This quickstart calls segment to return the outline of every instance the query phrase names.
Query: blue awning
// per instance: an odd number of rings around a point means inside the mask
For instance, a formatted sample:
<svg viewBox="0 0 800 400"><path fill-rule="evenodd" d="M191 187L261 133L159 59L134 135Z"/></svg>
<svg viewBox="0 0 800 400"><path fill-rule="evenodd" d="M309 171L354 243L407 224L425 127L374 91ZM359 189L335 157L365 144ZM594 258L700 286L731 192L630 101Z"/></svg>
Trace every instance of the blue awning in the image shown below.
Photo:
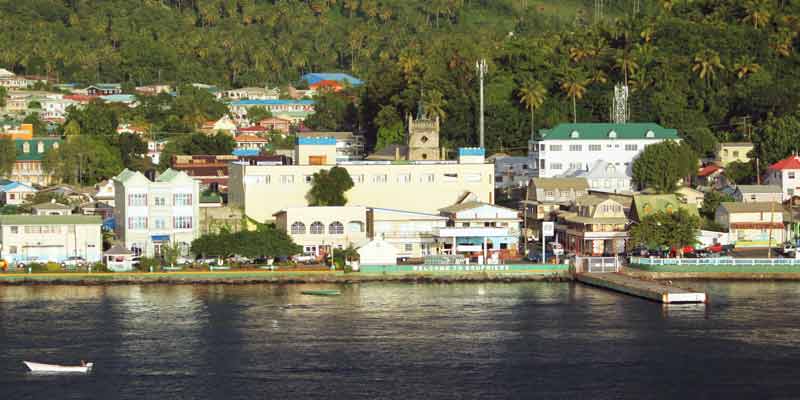
<svg viewBox="0 0 800 400"><path fill-rule="evenodd" d="M154 242L168 242L170 239L169 235L152 235L150 239Z"/></svg>

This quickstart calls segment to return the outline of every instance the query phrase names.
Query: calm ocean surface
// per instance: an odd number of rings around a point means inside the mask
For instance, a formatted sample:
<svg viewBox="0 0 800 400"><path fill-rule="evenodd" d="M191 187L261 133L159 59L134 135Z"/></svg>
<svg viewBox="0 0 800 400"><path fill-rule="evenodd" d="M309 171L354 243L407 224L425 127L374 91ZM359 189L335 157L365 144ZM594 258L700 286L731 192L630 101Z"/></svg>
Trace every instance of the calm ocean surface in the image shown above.
<svg viewBox="0 0 800 400"><path fill-rule="evenodd" d="M766 283L693 283L694 288L707 288L714 302L707 306L669 306L568 283L462 284L369 284L340 286L342 297L301 296L300 290L337 287L326 285L48 287L0 287L0 399L271 399L290 398L376 399L541 398L578 399L800 398L800 283ZM37 376L28 374L21 360L74 364L83 359L94 361L97 370L89 376Z"/></svg>

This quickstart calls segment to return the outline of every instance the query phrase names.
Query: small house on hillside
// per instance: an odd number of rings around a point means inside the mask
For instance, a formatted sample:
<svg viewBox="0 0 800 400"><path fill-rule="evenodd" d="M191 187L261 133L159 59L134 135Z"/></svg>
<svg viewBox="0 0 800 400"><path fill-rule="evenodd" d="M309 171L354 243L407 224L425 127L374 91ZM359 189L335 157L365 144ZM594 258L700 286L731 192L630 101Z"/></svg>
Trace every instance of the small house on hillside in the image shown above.
<svg viewBox="0 0 800 400"><path fill-rule="evenodd" d="M743 202L747 203L754 202L782 202L781 188L776 185L738 185L733 194L734 199L738 202Z"/></svg>
<svg viewBox="0 0 800 400"><path fill-rule="evenodd" d="M715 216L715 221L729 231L731 240L735 242L736 247L768 247L775 246L784 242L786 235L784 224L784 209L780 203L772 202L753 202L749 203L723 202L717 210Z"/></svg>

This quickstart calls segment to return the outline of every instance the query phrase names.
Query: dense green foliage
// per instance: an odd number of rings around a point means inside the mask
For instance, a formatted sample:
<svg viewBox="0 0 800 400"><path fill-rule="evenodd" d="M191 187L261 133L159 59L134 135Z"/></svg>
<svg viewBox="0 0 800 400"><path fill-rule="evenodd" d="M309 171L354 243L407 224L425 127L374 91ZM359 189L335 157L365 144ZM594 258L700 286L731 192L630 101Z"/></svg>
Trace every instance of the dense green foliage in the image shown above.
<svg viewBox="0 0 800 400"><path fill-rule="evenodd" d="M256 231L242 231L233 233L225 231L215 234L204 235L194 240L191 245L191 252L197 256L212 256L227 257L236 255L251 258L250 259L292 256L301 252L302 248L294 243L286 233L271 226L259 226Z"/></svg>
<svg viewBox="0 0 800 400"><path fill-rule="evenodd" d="M643 245L651 249L664 248L673 248L681 252L684 246L694 245L697 241L696 237L700 226L700 220L698 217L691 215L684 209L679 209L678 211L670 213L660 211L656 213L645 217L638 223L633 225L630 230L631 241L636 245Z"/></svg>
<svg viewBox="0 0 800 400"><path fill-rule="evenodd" d="M724 193L716 191L710 191L705 194L702 205L699 210L700 215L710 220L714 220L716 211L722 202L733 202L735 201L733 197Z"/></svg>
<svg viewBox="0 0 800 400"><path fill-rule="evenodd" d="M74 137L69 137L59 148L48 151L43 160L43 169L50 173L60 181L83 185L92 185L105 179L109 179L119 173L124 167L118 150L111 146L103 138L81 135Z"/></svg>
<svg viewBox="0 0 800 400"><path fill-rule="evenodd" d="M17 156L15 143L10 137L4 137L0 139L0 175L8 175L12 170Z"/></svg>
<svg viewBox="0 0 800 400"><path fill-rule="evenodd" d="M218 133L211 135L199 133L176 136L166 144L161 154L159 162L159 169L162 170L169 168L171 161L172 155L208 155L231 154L236 145L234 139L229 135Z"/></svg>
<svg viewBox="0 0 800 400"><path fill-rule="evenodd" d="M753 162L746 162L734 161L727 165L724 170L724 175L731 181L737 184L753 184L756 180L756 171Z"/></svg>
<svg viewBox="0 0 800 400"><path fill-rule="evenodd" d="M307 195L310 206L344 206L348 202L345 193L355 185L351 178L347 169L339 166L335 166L329 170L321 170L313 174L312 182L312 186Z"/></svg>
<svg viewBox="0 0 800 400"><path fill-rule="evenodd" d="M584 122L608 120L611 87L617 82L627 82L632 89L632 120L657 122L678 129L700 156L717 140L744 140L751 125L754 141L788 113L793 113L800 98L800 58L795 50L800 23L800 2L780 0L680 0L638 1L642 9L634 16L633 0L606 2L606 16L596 20L589 0L183 0L0 0L0 65L21 74L39 74L74 82L122 81L127 87L156 82L203 82L231 87L294 82L303 72L342 70L367 80L365 86L348 91L358 108L355 113L323 113L314 124L329 129L355 126L366 131L371 145L377 140L376 116L384 106L394 107L400 116L416 112L421 94L425 93L426 111L443 116L443 141L455 145L476 144L477 89L474 61L485 56L489 68L486 85L486 138L489 149L523 149L534 122L545 128L574 118ZM202 115L197 110L174 112L171 122L187 127L196 126ZM786 155L787 146L758 145L759 156L767 162ZM537 84L546 90L540 104Z"/></svg>
<svg viewBox="0 0 800 400"><path fill-rule="evenodd" d="M642 188L649 188L661 193L672 193L677 187L678 181L689 177L697 171L698 158L688 144L668 140L657 144L647 146L638 158L634 161L632 169L634 181Z"/></svg>

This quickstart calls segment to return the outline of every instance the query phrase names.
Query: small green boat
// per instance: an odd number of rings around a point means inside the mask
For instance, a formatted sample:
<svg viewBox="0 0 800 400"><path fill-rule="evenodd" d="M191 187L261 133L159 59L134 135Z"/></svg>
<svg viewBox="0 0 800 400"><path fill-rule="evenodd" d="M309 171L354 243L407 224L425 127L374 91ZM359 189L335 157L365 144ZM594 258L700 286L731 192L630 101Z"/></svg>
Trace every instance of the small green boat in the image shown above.
<svg viewBox="0 0 800 400"><path fill-rule="evenodd" d="M342 293L338 290L308 290L300 292L305 295L326 296L336 296L341 294Z"/></svg>

